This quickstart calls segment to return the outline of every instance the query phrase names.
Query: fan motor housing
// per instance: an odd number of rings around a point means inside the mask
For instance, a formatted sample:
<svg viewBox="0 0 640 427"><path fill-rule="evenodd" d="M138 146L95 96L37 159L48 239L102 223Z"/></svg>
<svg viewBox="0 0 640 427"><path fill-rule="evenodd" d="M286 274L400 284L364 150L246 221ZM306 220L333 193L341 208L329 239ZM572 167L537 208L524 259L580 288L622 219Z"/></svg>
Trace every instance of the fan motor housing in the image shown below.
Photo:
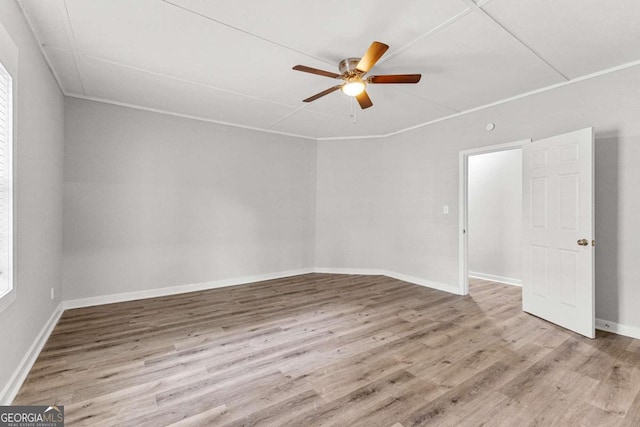
<svg viewBox="0 0 640 427"><path fill-rule="evenodd" d="M353 58L348 58L344 59L340 62L338 67L340 72L343 74L347 73L351 73L355 71L357 66L359 63L361 58L357 58L351 57Z"/></svg>

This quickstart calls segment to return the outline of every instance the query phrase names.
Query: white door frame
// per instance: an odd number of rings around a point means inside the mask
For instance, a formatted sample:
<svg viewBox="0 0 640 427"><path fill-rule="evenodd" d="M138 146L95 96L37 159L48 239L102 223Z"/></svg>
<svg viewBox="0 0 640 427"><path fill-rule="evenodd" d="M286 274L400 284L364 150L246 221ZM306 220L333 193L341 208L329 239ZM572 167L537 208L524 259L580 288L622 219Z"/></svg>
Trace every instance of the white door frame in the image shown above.
<svg viewBox="0 0 640 427"><path fill-rule="evenodd" d="M466 150L459 152L459 256L459 287L458 294L465 295L469 294L468 271L468 168L468 158L473 155L484 154L521 148L526 144L531 142L531 138L518 141Z"/></svg>

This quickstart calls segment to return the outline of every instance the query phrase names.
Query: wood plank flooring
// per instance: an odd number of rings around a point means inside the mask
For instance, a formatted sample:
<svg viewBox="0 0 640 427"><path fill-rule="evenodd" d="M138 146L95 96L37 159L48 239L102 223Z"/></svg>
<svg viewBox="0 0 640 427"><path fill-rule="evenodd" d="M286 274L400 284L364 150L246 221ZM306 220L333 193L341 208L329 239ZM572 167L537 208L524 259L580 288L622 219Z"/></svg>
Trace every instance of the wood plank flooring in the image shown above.
<svg viewBox="0 0 640 427"><path fill-rule="evenodd" d="M221 289L65 311L13 404L64 404L67 425L114 426L359 426L404 427L430 425L451 426L640 426L640 341L602 332L592 341L521 312L520 288L477 280L472 281L470 296L461 297L380 276L354 276L313 274Z"/></svg>

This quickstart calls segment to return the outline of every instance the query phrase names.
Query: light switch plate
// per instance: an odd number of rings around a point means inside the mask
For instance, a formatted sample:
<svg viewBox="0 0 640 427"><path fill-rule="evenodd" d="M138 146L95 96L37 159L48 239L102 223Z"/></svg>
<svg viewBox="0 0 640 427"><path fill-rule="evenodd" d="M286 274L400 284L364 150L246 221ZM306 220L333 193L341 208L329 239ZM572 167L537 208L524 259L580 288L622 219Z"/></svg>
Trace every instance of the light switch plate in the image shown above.
<svg viewBox="0 0 640 427"><path fill-rule="evenodd" d="M448 213L449 215L449 207L448 205L444 205L443 208L443 214L447 215Z"/></svg>

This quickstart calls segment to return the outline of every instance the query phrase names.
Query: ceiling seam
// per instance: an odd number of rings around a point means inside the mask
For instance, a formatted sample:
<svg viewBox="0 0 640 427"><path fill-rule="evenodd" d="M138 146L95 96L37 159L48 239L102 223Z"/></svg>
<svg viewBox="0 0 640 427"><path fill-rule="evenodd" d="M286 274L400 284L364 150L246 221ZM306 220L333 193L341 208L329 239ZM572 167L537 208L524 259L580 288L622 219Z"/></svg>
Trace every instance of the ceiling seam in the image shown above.
<svg viewBox="0 0 640 427"><path fill-rule="evenodd" d="M280 102L266 98L259 97L214 86L192 80L153 71L130 65L104 58L77 53L79 57L104 63L168 79L204 88L250 99L294 109L294 111L289 113L282 118L267 126L268 129L298 112L303 109L310 113L323 116L347 120L342 116L332 114L308 109L306 109L307 105L299 106ZM461 112L461 110L414 94L414 93L400 89L397 89L402 93L443 108L456 112ZM62 52L73 54L65 49L47 45L46 49L55 50ZM63 90L63 93L68 96L77 96L69 94ZM41 49L44 55L45 49ZM84 95L89 96L85 91Z"/></svg>
<svg viewBox="0 0 640 427"><path fill-rule="evenodd" d="M547 66L561 77L564 81L570 81L570 78L563 73L546 59L532 47L530 46L502 24L495 18L480 6L476 4L471 0L461 0L466 4L470 6L474 11L487 20L498 27L505 32L512 38L529 51L545 64ZM487 3L483 3L484 6Z"/></svg>
<svg viewBox="0 0 640 427"><path fill-rule="evenodd" d="M385 134L368 135L344 137L320 137L315 139L318 141L347 140L352 139L369 139L384 138L393 136L441 122L466 115L492 107L497 106L535 95L575 84L584 81L614 73L620 71L635 67L640 67L640 60L630 62L582 76L566 81L561 82L503 99L466 110L448 116L444 116L433 120L395 131Z"/></svg>
<svg viewBox="0 0 640 427"><path fill-rule="evenodd" d="M476 3L477 6L482 7L483 7L489 3L493 1L494 0L477 0ZM465 0L460 0L463 1Z"/></svg>
<svg viewBox="0 0 640 427"><path fill-rule="evenodd" d="M267 125L266 129L270 129L274 126L283 121L303 110L309 113L311 113L323 115L327 115L328 114L319 112L311 110L310 110L306 107L309 107L309 104L305 104L298 108L296 110L289 113L280 119L277 120L268 126ZM341 116L331 116L331 117L346 121L352 121L349 119L347 119Z"/></svg>
<svg viewBox="0 0 640 427"><path fill-rule="evenodd" d="M192 80L157 72L135 66L104 58L88 55L81 55L85 58L95 61L101 62L139 72L169 79L192 85L197 86L233 95L244 97L250 99L257 100L274 104L291 108L298 108L296 106L251 95L226 89Z"/></svg>
<svg viewBox="0 0 640 427"><path fill-rule="evenodd" d="M391 52L381 59L378 63L379 65L387 62L408 49L414 45L427 38L435 34L457 21L471 12L471 8L467 8L450 18L444 22L429 30L415 39L411 41L399 48Z"/></svg>
<svg viewBox="0 0 640 427"><path fill-rule="evenodd" d="M335 63L326 59L312 55L275 41L271 40L259 35L216 19L204 14L167 0L161 0L165 3L172 6L216 23L258 39L286 49L308 57L325 63L330 65L335 66Z"/></svg>
<svg viewBox="0 0 640 427"><path fill-rule="evenodd" d="M306 105L304 105L287 114L283 117L275 121L266 127L266 129L270 129L272 128L279 123L294 115L300 111L306 108Z"/></svg>
<svg viewBox="0 0 640 427"><path fill-rule="evenodd" d="M413 126L384 134L355 136L349 137L316 137L276 131L266 130L279 122L289 117L305 108L305 106L299 107L294 107L287 104L280 104L296 110L271 125L266 129L248 126L201 117L193 116L129 104L92 97L85 95L83 96L76 94L66 92L62 86L60 78L55 72L49 57L46 51L48 49L58 49L67 52L67 50L46 46L44 46L39 35L30 19L24 4L24 0L17 0L27 21L35 38L38 42L40 50L62 92L67 96L124 106L150 111L155 111L161 113L183 117L235 127L248 129L265 132L319 141L329 140L380 138L388 137L447 120L522 98L551 90L575 83L604 75L628 68L640 65L640 61L635 61L623 64L603 70L584 76L578 77L572 80L556 69L541 56L512 33L485 10L480 8L490 2L491 0L478 3L478 7L466 9L447 21L449 25L459 19L469 14L471 10L484 16L510 35L515 40L534 54L546 64L562 76L565 81L538 89L466 110L460 111L448 106L444 106L458 112L457 113L435 119ZM68 28L74 38L74 42L73 46L78 58L85 58L89 56L79 54L75 40L75 35L71 26L70 18L68 8L66 11L68 24L71 28ZM412 45L445 27L444 23L435 28L441 27L436 31L434 29L424 34L408 44L408 46ZM306 110L312 113L338 118L342 117L316 111ZM181 79L185 82L196 85L209 86L187 80ZM81 80L80 83L84 92L84 86L79 70L75 68ZM240 96L245 96L250 97L252 96L239 93L234 93ZM418 96L416 97L428 102L434 102ZM158 74L162 76L173 79L179 79L174 77ZM224 91L220 88L210 87L212 89ZM125 67L130 67L123 64L113 63ZM74 53L74 61L78 61L76 57ZM172 5L168 0L162 0ZM460 0L466 3L469 0ZM102 60L99 57L94 59ZM266 101L270 102L278 103L274 101ZM261 98L254 97L256 100ZM145 70L138 71L149 72Z"/></svg>
<svg viewBox="0 0 640 427"><path fill-rule="evenodd" d="M432 100L428 98L425 98L419 95L418 95L411 91L405 89L399 88L398 91L407 95L435 105L458 113L462 111L462 110L452 107L448 105L437 102Z"/></svg>
<svg viewBox="0 0 640 427"><path fill-rule="evenodd" d="M80 54L81 57L100 62L140 72L176 81L195 86L197 86L216 91L253 100L255 100L294 109L300 108L299 106L280 102L273 100L230 90L192 80L153 71L107 59L93 56ZM339 116L327 113L313 111L314 113L330 117L342 118Z"/></svg>
<svg viewBox="0 0 640 427"><path fill-rule="evenodd" d="M161 0L168 4L194 14L201 17L257 38L304 55L321 61L331 65L335 65L334 63L314 56L250 32L226 23L173 2L169 0ZM380 64L386 62L409 48L415 44L447 27L471 12L471 8L467 8L442 23L431 29L417 38L398 49L390 53L384 58L377 63ZM456 112L461 110L421 97L415 97L422 100ZM339 117L331 114L315 112L311 110L306 110L310 112L326 115L332 117ZM301 108L286 116L282 119L274 123L274 125L278 123L282 120L296 113ZM271 102L278 103L273 101L268 101ZM485 3L490 0L486 0Z"/></svg>
<svg viewBox="0 0 640 427"><path fill-rule="evenodd" d="M53 67L52 62L45 50L42 38L38 32L24 4L23 5L24 0L16 0L19 7L20 8L29 28L34 36L38 45L38 47L46 63L58 85L61 91L65 95L67 95L63 86L61 82L62 81L60 77Z"/></svg>
<svg viewBox="0 0 640 427"><path fill-rule="evenodd" d="M159 109L83 95L65 92L66 96L70 97L120 106L174 116L219 124L232 127L241 128L262 132L318 141L327 141L359 139L373 139L390 137L458 117L521 99L541 93L567 86L594 78L600 77L630 68L636 67L640 67L640 60L637 60L623 64L586 75L572 79L566 82L561 82L490 103L476 107L409 127L385 134L363 135L355 136L333 137L315 137L243 125L195 116Z"/></svg>
<svg viewBox="0 0 640 427"><path fill-rule="evenodd" d="M64 10L66 19L67 38L71 35L70 43L73 50L73 57L76 70L78 75L81 88L84 94L86 95L86 92L84 78L81 72L81 68L79 64L79 54L77 46L77 42L71 21L70 15L67 7L66 0L62 0L62 5L64 6Z"/></svg>

